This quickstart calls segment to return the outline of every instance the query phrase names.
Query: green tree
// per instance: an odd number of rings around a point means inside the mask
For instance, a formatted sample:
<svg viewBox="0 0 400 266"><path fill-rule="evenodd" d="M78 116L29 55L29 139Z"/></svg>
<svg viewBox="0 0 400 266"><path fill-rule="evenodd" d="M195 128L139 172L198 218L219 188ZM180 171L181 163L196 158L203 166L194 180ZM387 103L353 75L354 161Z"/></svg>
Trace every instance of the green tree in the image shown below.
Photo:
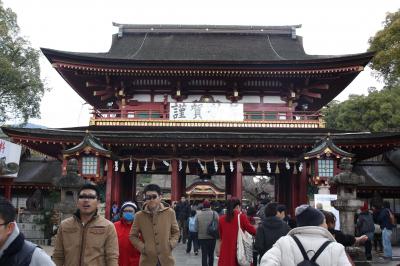
<svg viewBox="0 0 400 266"><path fill-rule="evenodd" d="M370 46L369 51L377 52L371 62L371 67L378 72L385 82L385 86L383 90L370 89L368 96L360 95L350 95L348 100L341 103L334 101L327 106L323 111L326 123L328 128L359 131L368 130L372 132L400 130L400 31L400 10L396 12L388 14L384 22L384 28L369 40Z"/></svg>
<svg viewBox="0 0 400 266"><path fill-rule="evenodd" d="M3 3L0 1L0 125L10 119L15 119L23 122L27 122L29 118L36 118L40 117L40 102L45 90L45 86L40 77L39 52L31 47L29 42L19 35L19 28L17 22L17 16L11 9L3 7Z"/></svg>
<svg viewBox="0 0 400 266"><path fill-rule="evenodd" d="M386 86L390 88L394 86L399 85L400 77L400 8L397 12L393 13L388 13L384 22L384 28L376 33L374 37L370 38L369 42L370 46L369 51L374 51L377 53L372 60L371 65L372 68L378 71L380 75L385 79Z"/></svg>

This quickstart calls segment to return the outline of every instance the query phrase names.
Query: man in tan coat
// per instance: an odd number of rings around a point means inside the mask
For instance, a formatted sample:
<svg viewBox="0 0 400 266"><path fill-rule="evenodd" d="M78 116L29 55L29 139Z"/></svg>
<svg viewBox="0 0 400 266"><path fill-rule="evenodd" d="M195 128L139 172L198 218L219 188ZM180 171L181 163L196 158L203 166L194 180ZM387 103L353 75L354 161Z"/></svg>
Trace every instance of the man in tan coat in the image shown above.
<svg viewBox="0 0 400 266"><path fill-rule="evenodd" d="M53 260L57 266L87 266L91 265L102 266L118 266L118 259L119 253L117 236L114 225L109 221L104 218L97 215L97 209L99 202L99 192L97 186L90 184L85 184L80 190L78 194L79 199L77 204L78 210L73 216L62 221L57 233L53 256Z"/></svg>
<svg viewBox="0 0 400 266"><path fill-rule="evenodd" d="M137 213L130 233L129 238L133 245L141 252L140 263L141 266L153 266L158 265L167 266L171 266L175 265L175 260L172 255L172 251L177 244L179 237L179 228L174 211L172 208L164 206L161 202L161 190L159 186L154 184L149 184L144 188L145 200L145 205L143 206L143 210Z"/></svg>

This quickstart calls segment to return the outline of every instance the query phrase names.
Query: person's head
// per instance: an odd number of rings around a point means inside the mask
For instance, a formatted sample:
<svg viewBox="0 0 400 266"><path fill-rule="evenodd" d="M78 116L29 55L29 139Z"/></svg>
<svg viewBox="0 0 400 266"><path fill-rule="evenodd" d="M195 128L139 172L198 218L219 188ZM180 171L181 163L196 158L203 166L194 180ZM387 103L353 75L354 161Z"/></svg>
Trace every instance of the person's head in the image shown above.
<svg viewBox="0 0 400 266"><path fill-rule="evenodd" d="M126 221L126 222L131 223L134 219L135 214L137 211L137 204L133 202L129 201L126 202L122 204L120 211L120 217Z"/></svg>
<svg viewBox="0 0 400 266"><path fill-rule="evenodd" d="M203 201L203 208L210 208L211 206L210 202L206 199Z"/></svg>
<svg viewBox="0 0 400 266"><path fill-rule="evenodd" d="M16 212L14 206L6 199L4 197L0 197L0 249L1 249L8 238L14 230L15 226L14 220L15 222Z"/></svg>
<svg viewBox="0 0 400 266"><path fill-rule="evenodd" d="M251 206L250 205L247 209L247 216L252 217L256 215L257 213L257 211L255 207Z"/></svg>
<svg viewBox="0 0 400 266"><path fill-rule="evenodd" d="M336 221L336 217L335 216L332 212L326 211L323 210L322 212L325 217L326 222L328 229L332 229L335 228Z"/></svg>
<svg viewBox="0 0 400 266"><path fill-rule="evenodd" d="M390 208L390 202L388 201L383 201L383 208L391 209Z"/></svg>
<svg viewBox="0 0 400 266"><path fill-rule="evenodd" d="M277 216L277 211L278 203L274 202L272 202L268 203L265 207L264 211L265 213L265 217L270 217Z"/></svg>
<svg viewBox="0 0 400 266"><path fill-rule="evenodd" d="M320 202L316 204L316 209L321 210L323 210L323 207L322 202L321 204Z"/></svg>
<svg viewBox="0 0 400 266"><path fill-rule="evenodd" d="M99 202L100 204L99 192L98 188L96 185L89 183L83 185L80 189L78 193L78 198L77 207L79 210L81 216L87 216L94 215L97 210Z"/></svg>
<svg viewBox="0 0 400 266"><path fill-rule="evenodd" d="M241 204L239 199L235 198L231 198L231 199L227 201L227 210L226 221L230 222L233 218L234 213L234 209L240 208Z"/></svg>
<svg viewBox="0 0 400 266"><path fill-rule="evenodd" d="M159 186L155 184L148 184L144 189L145 203L146 203L148 208L151 209L153 209L160 205L161 201L161 190Z"/></svg>
<svg viewBox="0 0 400 266"><path fill-rule="evenodd" d="M193 217L196 215L196 211L195 210L191 210L190 216Z"/></svg>
<svg viewBox="0 0 400 266"><path fill-rule="evenodd" d="M183 202L183 204L186 200L186 199L183 195L181 198L181 202Z"/></svg>
<svg viewBox="0 0 400 266"><path fill-rule="evenodd" d="M277 207L277 217L281 219L284 219L286 215L286 206L282 204L279 204Z"/></svg>
<svg viewBox="0 0 400 266"><path fill-rule="evenodd" d="M297 207L295 211L296 218L297 224L298 227L307 226L320 226L326 228L327 228L324 215L321 211L314 208L309 205L304 204Z"/></svg>
<svg viewBox="0 0 400 266"><path fill-rule="evenodd" d="M369 210L368 202L364 202L363 206L360 207L360 211L365 213L366 212L370 211Z"/></svg>

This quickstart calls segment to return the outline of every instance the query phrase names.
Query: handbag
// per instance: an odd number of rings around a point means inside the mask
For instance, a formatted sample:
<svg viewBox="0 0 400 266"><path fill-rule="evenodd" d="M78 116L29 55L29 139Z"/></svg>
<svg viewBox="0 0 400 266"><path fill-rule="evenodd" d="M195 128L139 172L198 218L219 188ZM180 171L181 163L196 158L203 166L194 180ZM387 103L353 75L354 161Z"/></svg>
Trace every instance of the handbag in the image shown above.
<svg viewBox="0 0 400 266"><path fill-rule="evenodd" d="M213 210L213 216L211 221L207 227L207 234L211 236L216 239L220 237L219 236L218 225L216 220L215 218L215 214Z"/></svg>
<svg viewBox="0 0 400 266"><path fill-rule="evenodd" d="M238 226L237 247L237 260L239 265L242 266L250 266L252 262L253 254L253 239L251 235L247 232L242 230L240 224L240 213L239 212L238 217Z"/></svg>

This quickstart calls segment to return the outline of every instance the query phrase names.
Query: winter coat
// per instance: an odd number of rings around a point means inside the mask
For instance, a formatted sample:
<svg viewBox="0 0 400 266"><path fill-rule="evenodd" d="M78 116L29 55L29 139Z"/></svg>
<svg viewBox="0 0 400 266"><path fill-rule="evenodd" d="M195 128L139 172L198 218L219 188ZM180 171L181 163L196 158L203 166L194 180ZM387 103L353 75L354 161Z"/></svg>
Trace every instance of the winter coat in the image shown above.
<svg viewBox="0 0 400 266"><path fill-rule="evenodd" d="M238 264L236 256L237 245L238 225L238 217L239 211L234 210L234 215L232 220L228 222L226 220L226 215L221 216L219 219L219 231L221 244L220 245L220 254L218 262L218 266L237 266ZM241 229L246 231L255 236L256 231L255 226L251 225L247 218L246 214L240 213L240 221Z"/></svg>
<svg viewBox="0 0 400 266"><path fill-rule="evenodd" d="M390 210L387 208L382 208L379 213L377 219L380 226L382 230L385 228L389 230L391 230L395 227L392 223L391 225L390 216Z"/></svg>
<svg viewBox="0 0 400 266"><path fill-rule="evenodd" d="M280 238L271 249L266 252L261 259L260 266L276 266L274 265L289 266L296 265L304 260L302 253L291 235L296 235L306 251L315 251L313 252L309 252L309 258L311 258L316 251L322 246L324 242L328 240L333 242L328 245L316 260L316 263L320 265L339 266L350 266L351 264L349 261L345 252L344 246L336 242L334 238L327 229L317 226L308 226L304 227L299 227L289 231L288 235Z"/></svg>
<svg viewBox="0 0 400 266"><path fill-rule="evenodd" d="M342 231L332 228L328 229L328 230L334 237L336 241L346 247L354 245L355 241L355 237L352 235L348 234L344 234Z"/></svg>
<svg viewBox="0 0 400 266"><path fill-rule="evenodd" d="M14 229L3 244L0 250L0 265L27 266L53 266L55 265L49 256L40 248L36 245L28 241L26 241L23 235L19 230L16 222Z"/></svg>
<svg viewBox="0 0 400 266"><path fill-rule="evenodd" d="M283 221L275 216L270 217L266 217L265 221L258 227L256 235L255 244L255 248L261 256L268 250L272 247L275 242L282 236L286 235L290 230L289 226Z"/></svg>
<svg viewBox="0 0 400 266"><path fill-rule="evenodd" d="M213 218L218 224L218 220L219 216L218 213L214 211L209 208L205 208L198 212L195 217L198 235L198 239L214 239L212 236L208 235L207 230L208 226L211 222Z"/></svg>
<svg viewBox="0 0 400 266"><path fill-rule="evenodd" d="M83 226L78 210L73 216L64 220L59 227L56 238L53 256L52 257L57 266L87 266L96 265L117 266L119 253L118 246L118 241L116 231L113 223L95 214L90 221Z"/></svg>
<svg viewBox="0 0 400 266"><path fill-rule="evenodd" d="M176 219L179 221L186 221L190 216L191 208L189 202L185 201L186 202L178 202L175 209L176 215Z"/></svg>
<svg viewBox="0 0 400 266"><path fill-rule="evenodd" d="M129 238L132 243L141 253L140 260L140 266L156 266L158 259L162 266L168 266L175 265L175 261L171 251L176 247L179 237L179 229L174 210L161 204L160 204L159 208L155 214L154 214L148 210L147 205L144 205L144 209L136 214L129 236Z"/></svg>
<svg viewBox="0 0 400 266"><path fill-rule="evenodd" d="M118 260L119 266L137 266L139 265L140 253L132 244L129 239L129 234L133 223L129 224L123 219L121 219L121 220L115 223L114 224L117 234L118 238L119 252L119 258Z"/></svg>
<svg viewBox="0 0 400 266"><path fill-rule="evenodd" d="M373 233L374 235L375 228L372 215L368 212L370 211L368 211L360 213L359 218L358 216L356 227L359 235L366 235L370 238L369 239L373 238Z"/></svg>

